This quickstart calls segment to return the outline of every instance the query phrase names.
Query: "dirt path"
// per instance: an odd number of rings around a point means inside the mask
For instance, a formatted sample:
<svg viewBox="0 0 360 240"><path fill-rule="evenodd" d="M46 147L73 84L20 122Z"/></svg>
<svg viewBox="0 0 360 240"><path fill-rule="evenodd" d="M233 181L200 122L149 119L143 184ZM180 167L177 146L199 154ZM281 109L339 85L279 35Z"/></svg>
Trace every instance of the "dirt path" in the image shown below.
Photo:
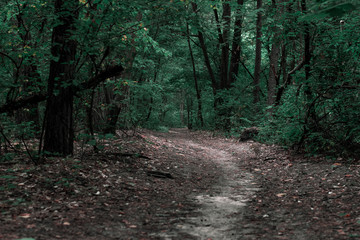
<svg viewBox="0 0 360 240"><path fill-rule="evenodd" d="M178 239L178 233L182 232L198 239L235 239L238 233L235 229L239 229L236 225L241 215L242 209L246 206L246 202L251 198L258 189L252 175L239 169L238 164L239 159L229 152L203 143L199 143L189 139L189 135L187 131L183 129L174 129L169 133L174 136L170 137L174 143L173 148L188 149L187 154L192 154L192 157L201 155L203 161L210 161L216 164L219 175L216 183L204 192L200 192L189 196L189 200L194 202L197 206L194 213L197 215L183 220L181 224L175 225L168 233L158 235L165 239ZM239 145L237 150L242 152L251 151L245 145L241 146ZM157 137L148 136L153 139Z"/></svg>
<svg viewBox="0 0 360 240"><path fill-rule="evenodd" d="M165 239L182 239L179 234L186 232L188 239L286 239L294 240L351 239L360 239L360 182L359 165L345 162L340 159L335 160L315 157L293 156L275 146L268 146L253 142L240 143L234 139L213 138L210 134L192 133L179 129L175 129L169 133L156 136L170 141L175 145L169 145L169 149L186 149L184 157L200 157L199 161L210 162L216 164L216 169L210 172L219 176L208 188L189 196L190 201L195 201L196 207L193 211L198 214L190 214L162 234L158 235Z"/></svg>
<svg viewBox="0 0 360 240"><path fill-rule="evenodd" d="M35 240L63 239L109 240L113 239L130 240L207 239L252 240L264 239L301 240L335 240L360 239L360 165L356 162L348 162L342 159L328 159L321 157L294 156L274 146L268 146L253 142L240 143L235 139L216 137L207 132L191 132L185 129L173 129L167 133L162 133L144 130L133 136L122 137L102 142L104 150L100 153L93 153L90 147L85 152L80 145L74 158L51 158L46 164L35 166L23 156L18 156L18 162L0 164L0 240L13 240L25 238Z"/></svg>

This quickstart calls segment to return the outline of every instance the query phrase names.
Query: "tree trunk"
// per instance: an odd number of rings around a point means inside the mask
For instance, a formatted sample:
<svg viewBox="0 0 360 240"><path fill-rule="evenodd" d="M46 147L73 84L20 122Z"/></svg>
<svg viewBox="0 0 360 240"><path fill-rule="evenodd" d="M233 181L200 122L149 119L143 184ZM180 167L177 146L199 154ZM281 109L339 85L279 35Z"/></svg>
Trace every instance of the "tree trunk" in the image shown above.
<svg viewBox="0 0 360 240"><path fill-rule="evenodd" d="M262 6L262 0L257 0L257 8L259 12L257 13L256 30L256 50L255 48L256 53L255 60L254 79L253 83L254 87L253 94L253 102L257 104L260 100L260 88L259 84L260 84L261 64L261 50L262 44L261 40L262 32L261 34L262 24L262 14L260 10Z"/></svg>
<svg viewBox="0 0 360 240"><path fill-rule="evenodd" d="M284 84L286 80L288 75L287 68L287 53L286 46L287 48L286 44L284 44L282 45L281 54L281 62L280 64L282 76L282 84Z"/></svg>
<svg viewBox="0 0 360 240"><path fill-rule="evenodd" d="M116 127L120 113L128 106L123 101L128 97L129 93L129 84L123 84L121 88L121 95L117 94L115 96L112 100L111 106L108 115L105 130L104 128L104 133L108 133L115 134L117 126ZM136 51L135 42L136 34L132 33L131 35L133 39L132 40L133 47L125 53L128 64L125 66L125 70L122 75L122 79L128 80L132 79L132 72L131 72L134 60L137 53ZM142 19L142 14L143 13L139 12L136 17L136 21L140 22Z"/></svg>
<svg viewBox="0 0 360 240"><path fill-rule="evenodd" d="M310 76L310 63L311 59L310 42L310 27L308 23L304 23L305 32L304 33L304 46L305 44L304 53L304 57L305 63L304 61L305 67L305 79L308 80ZM302 0L302 9L303 13L307 13L306 0ZM310 89L307 90L310 91Z"/></svg>
<svg viewBox="0 0 360 240"><path fill-rule="evenodd" d="M125 101L129 95L129 85L124 82L126 81L130 81L128 80L132 79L132 74L131 69L135 58L136 52L136 50L134 46L130 51L128 51L126 55L127 57L128 63L124 71L121 76L121 80L122 79L124 83L121 86L121 94L118 93L114 94L113 89L107 89L112 93L108 95L114 96L113 97L110 101L110 108L107 114L107 118L106 125L104 132L105 133L115 134L120 113L127 107L127 103L125 103Z"/></svg>
<svg viewBox="0 0 360 240"><path fill-rule="evenodd" d="M310 40L310 27L309 25L306 21L304 24L304 58L305 74L305 78L304 91L306 99L306 106L307 112L304 120L304 124L302 137L299 142L299 149L303 145L308 135L310 130L314 124L316 124L317 120L316 119L316 115L314 107L314 102L312 99L312 91L308 81L310 77L310 70L311 72L310 63L311 59ZM302 0L301 3L301 9L304 15L307 13L307 9L306 0ZM315 131L317 130L312 130Z"/></svg>
<svg viewBox="0 0 360 240"><path fill-rule="evenodd" d="M220 69L220 88L223 89L228 89L230 86L228 79L229 61L229 37L230 33L231 13L231 8L229 3L224 3L223 6L223 13L222 17L224 28L223 26L222 35L222 41L220 41L221 50Z"/></svg>
<svg viewBox="0 0 360 240"><path fill-rule="evenodd" d="M198 104L198 110L197 117L200 122L201 127L205 126L204 125L204 123L202 115L202 107L201 92L199 87L197 78L195 62L191 45L190 41L190 37L189 26L187 23L187 39L190 55L192 64L193 72L194 82Z"/></svg>
<svg viewBox="0 0 360 240"><path fill-rule="evenodd" d="M275 103L276 95L276 90L278 86L278 78L279 80L278 71L278 64L280 49L280 43L276 42L272 44L272 46L270 54L270 65L268 83L267 101L267 105L270 106L274 104ZM276 33L275 38L279 36L280 35Z"/></svg>
<svg viewBox="0 0 360 240"><path fill-rule="evenodd" d="M241 42L242 26L243 18L242 9L244 1L245 0L238 0L237 2L238 6L237 7L235 23L234 28L234 33L232 46L231 57L229 74L228 78L230 82L229 81L229 85L230 85L236 81L236 77L238 73L240 60L241 52Z"/></svg>
<svg viewBox="0 0 360 240"><path fill-rule="evenodd" d="M75 59L76 55L77 41L73 39L72 33L75 29L75 22L78 16L77 10L78 0L55 0L55 12L61 25L54 27L52 37L52 46L51 51L52 55L55 60L51 60L49 77L48 82L48 97L46 109L45 124L44 152L51 154L57 154L64 156L73 154L73 141L74 137L73 120L73 102L74 96L72 86L75 75Z"/></svg>
<svg viewBox="0 0 360 240"><path fill-rule="evenodd" d="M268 83L267 104L269 106L274 105L276 100L276 91L279 85L280 74L278 70L278 63L280 55L280 51L282 44L282 40L280 39L281 33L281 29L275 25L276 26L272 27L272 32L274 32L274 36L273 36L271 49L269 58L270 64ZM276 22L280 21L279 18L282 14L284 10L283 11L284 8L282 4L283 0L279 0L277 4L275 0L272 0L272 7L274 11ZM269 111L272 111L272 108L270 108Z"/></svg>
<svg viewBox="0 0 360 240"><path fill-rule="evenodd" d="M210 60L205 42L203 35L204 34L200 31L198 31L198 37L201 49L202 49L203 54L206 68L207 68L211 81L213 93L214 98L216 96L216 92L218 88L217 83L215 77L215 75L211 66ZM194 12L197 13L197 5L196 3L192 3L192 7Z"/></svg>
<svg viewBox="0 0 360 240"><path fill-rule="evenodd" d="M192 113L193 101L191 97L192 96L187 96L186 102L187 108L187 126L190 131L193 127L192 122Z"/></svg>

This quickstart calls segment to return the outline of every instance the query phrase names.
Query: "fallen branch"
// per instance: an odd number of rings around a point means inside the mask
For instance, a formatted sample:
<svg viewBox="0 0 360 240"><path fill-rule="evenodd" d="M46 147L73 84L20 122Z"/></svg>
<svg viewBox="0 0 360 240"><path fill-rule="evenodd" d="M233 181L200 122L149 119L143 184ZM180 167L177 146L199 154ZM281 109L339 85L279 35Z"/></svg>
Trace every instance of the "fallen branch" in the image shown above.
<svg viewBox="0 0 360 240"><path fill-rule="evenodd" d="M106 153L106 155L111 155L125 157L132 157L139 158L150 159L149 157L136 153Z"/></svg>
<svg viewBox="0 0 360 240"><path fill-rule="evenodd" d="M157 171L147 171L147 175L150 176L160 178L165 178L174 179L174 178L170 173Z"/></svg>

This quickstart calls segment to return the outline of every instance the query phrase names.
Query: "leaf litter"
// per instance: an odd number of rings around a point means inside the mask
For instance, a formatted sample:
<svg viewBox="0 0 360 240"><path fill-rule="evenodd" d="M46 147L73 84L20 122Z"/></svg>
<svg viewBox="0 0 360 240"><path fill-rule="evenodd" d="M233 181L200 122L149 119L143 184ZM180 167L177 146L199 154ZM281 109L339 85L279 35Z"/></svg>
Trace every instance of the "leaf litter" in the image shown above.
<svg viewBox="0 0 360 240"><path fill-rule="evenodd" d="M206 223L206 212L198 210L208 203L204 199L211 201L217 200L238 205L239 210L228 214L232 220L231 225L224 229L224 233L231 239L360 239L360 182L359 165L341 160L332 161L319 157L306 157L290 153L279 148L249 141L240 144L236 139L225 139L206 132L190 132L186 130L173 129L168 133L160 133L142 129L140 134L130 137L123 136L111 141L103 152L95 153L89 150L82 152L80 148L73 158L50 158L46 164L36 166L25 160L10 164L0 164L0 239L165 239L175 235L172 239L199 239L197 226L209 227L212 223ZM240 178L248 177L249 184L259 191L252 190L248 200L241 202L240 198L222 196L218 194L222 189L217 188L226 171L210 156L220 152L224 153L238 169L232 173ZM224 183L243 189L234 179L228 178ZM205 223L191 222L195 219L203 219ZM206 239L218 239L209 235ZM118 146L122 146L120 153Z"/></svg>

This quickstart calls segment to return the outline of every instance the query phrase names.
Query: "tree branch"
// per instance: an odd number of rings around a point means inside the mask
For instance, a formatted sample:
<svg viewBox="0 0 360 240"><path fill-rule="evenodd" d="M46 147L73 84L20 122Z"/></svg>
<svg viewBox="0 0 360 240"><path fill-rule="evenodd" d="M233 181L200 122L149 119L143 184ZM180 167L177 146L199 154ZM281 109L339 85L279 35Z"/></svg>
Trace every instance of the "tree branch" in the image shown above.
<svg viewBox="0 0 360 240"><path fill-rule="evenodd" d="M13 63L17 69L18 67L17 62L11 57L7 54L2 52L0 52L0 54L6 57L12 62L13 62Z"/></svg>
<svg viewBox="0 0 360 240"><path fill-rule="evenodd" d="M83 83L79 86L73 87L73 90L74 94L82 91L96 87L99 84L109 78L116 77L120 75L124 69L121 65L117 65L108 68L105 70L101 72L88 81ZM0 107L0 113L10 112L27 106L41 102L46 100L48 95L47 93L38 93L38 94L21 98L13 101L8 102L1 106Z"/></svg>
<svg viewBox="0 0 360 240"><path fill-rule="evenodd" d="M27 106L29 105L38 103L43 101L46 100L46 94L38 93L40 94L25 97L12 101L6 103L0 107L0 113L10 112Z"/></svg>
<svg viewBox="0 0 360 240"><path fill-rule="evenodd" d="M294 73L302 68L305 64L305 60L302 60L298 65L287 74L287 78L281 87L279 88L277 93L276 96L275 104L276 106L279 105L282 95L285 89L290 82L291 81L291 77Z"/></svg>
<svg viewBox="0 0 360 240"><path fill-rule="evenodd" d="M74 87L74 93L85 90L90 89L95 87L102 82L109 78L116 77L120 75L123 72L124 68L120 65L115 65L117 66L112 66L101 72L97 75L88 81L83 83L80 85L76 87Z"/></svg>

